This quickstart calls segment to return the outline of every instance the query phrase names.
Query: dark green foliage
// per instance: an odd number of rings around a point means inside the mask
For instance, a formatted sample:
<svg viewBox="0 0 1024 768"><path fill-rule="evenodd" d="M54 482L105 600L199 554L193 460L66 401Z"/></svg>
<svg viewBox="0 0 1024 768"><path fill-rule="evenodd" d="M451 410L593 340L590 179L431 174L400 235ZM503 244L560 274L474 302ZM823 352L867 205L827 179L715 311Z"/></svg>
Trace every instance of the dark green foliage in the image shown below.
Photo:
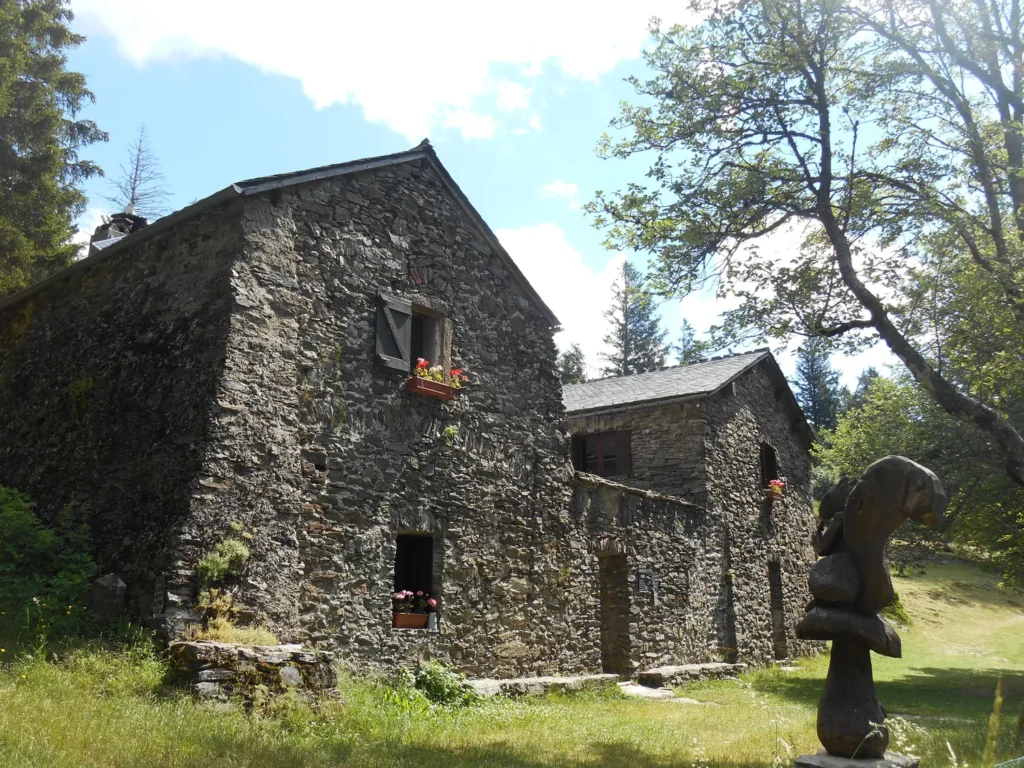
<svg viewBox="0 0 1024 768"><path fill-rule="evenodd" d="M448 669L436 661L427 661L415 672L414 685L431 702L444 706L466 706L475 703L479 698L476 692L464 685L464 676Z"/></svg>
<svg viewBox="0 0 1024 768"><path fill-rule="evenodd" d="M701 361L710 349L710 344L706 341L696 339L694 329L688 321L684 320L681 329L678 343L672 346L672 351L677 357L678 365L686 365Z"/></svg>
<svg viewBox="0 0 1024 768"><path fill-rule="evenodd" d="M604 313L611 325L611 332L603 339L612 349L611 353L602 353L601 357L607 362L602 373L611 376L623 376L659 370L664 366L668 349L665 343L666 332L661 328L652 296L646 288L642 273L626 261L622 266L621 278L615 283L613 305Z"/></svg>
<svg viewBox="0 0 1024 768"><path fill-rule="evenodd" d="M90 554L90 536L87 524L69 510L62 512L55 528L48 527L37 518L30 498L20 492L0 486L0 617L0 639L36 642L39 638L70 634L81 630L88 619L83 600L96 573L96 566Z"/></svg>
<svg viewBox="0 0 1024 768"><path fill-rule="evenodd" d="M867 385L861 406L842 414L835 430L825 430L819 435L821 443L813 449L823 471L834 480L845 473L856 478L872 461L889 454L900 454L926 465L937 473L949 497L946 522L932 530L907 521L897 536L915 545L955 541L992 560L1008 580L1024 584L1024 490L1006 477L999 454L977 429L947 414L908 377L893 379L877 376Z"/></svg>
<svg viewBox="0 0 1024 768"><path fill-rule="evenodd" d="M562 384L575 384L587 382L587 370L585 356L582 350L578 344L572 344L569 350L559 355L556 363L559 377Z"/></svg>
<svg viewBox="0 0 1024 768"><path fill-rule="evenodd" d="M822 339L809 339L798 348L796 366L795 395L807 418L816 430L834 428L844 399L839 381L840 373L831 364L828 345Z"/></svg>
<svg viewBox="0 0 1024 768"><path fill-rule="evenodd" d="M77 119L80 109L94 97L86 88L84 75L66 70L67 51L80 45L85 38L70 31L67 23L74 17L66 0L0 0L0 297L19 290L70 264L78 248L69 242L74 233L73 220L82 212L86 199L80 187L81 181L101 172L95 164L79 159L79 149L107 137L92 121Z"/></svg>

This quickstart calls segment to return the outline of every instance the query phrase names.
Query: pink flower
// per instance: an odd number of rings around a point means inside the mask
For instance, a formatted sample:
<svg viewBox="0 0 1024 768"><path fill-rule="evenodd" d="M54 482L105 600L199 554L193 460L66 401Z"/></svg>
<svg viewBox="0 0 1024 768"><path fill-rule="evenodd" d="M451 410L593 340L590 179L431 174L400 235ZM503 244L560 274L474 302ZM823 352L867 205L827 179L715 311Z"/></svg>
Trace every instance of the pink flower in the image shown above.
<svg viewBox="0 0 1024 768"><path fill-rule="evenodd" d="M416 596L423 596L424 594L424 592L422 590L415 592Z"/></svg>
<svg viewBox="0 0 1024 768"><path fill-rule="evenodd" d="M433 598L427 599L427 603L431 608L435 608L437 605L437 600Z"/></svg>

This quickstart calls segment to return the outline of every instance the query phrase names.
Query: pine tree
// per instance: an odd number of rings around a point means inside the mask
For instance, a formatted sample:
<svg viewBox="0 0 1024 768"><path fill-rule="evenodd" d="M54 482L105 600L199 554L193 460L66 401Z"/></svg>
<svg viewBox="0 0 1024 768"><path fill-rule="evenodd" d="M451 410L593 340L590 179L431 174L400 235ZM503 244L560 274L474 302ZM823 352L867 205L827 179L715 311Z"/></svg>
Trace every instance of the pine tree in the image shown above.
<svg viewBox="0 0 1024 768"><path fill-rule="evenodd" d="M80 45L85 37L72 33L67 25L74 17L66 0L0 0L0 297L15 292L70 264L79 247L70 241L75 232L74 219L83 211L86 199L79 185L84 179L102 172L95 164L79 159L79 149L107 137L92 121L76 119L81 108L95 97L86 87L84 75L66 70L67 51Z"/></svg>
<svg viewBox="0 0 1024 768"><path fill-rule="evenodd" d="M817 429L834 429L843 403L839 381L839 372L831 365L828 345L821 339L813 338L808 340L798 348L796 368L797 378L795 383L796 397L809 421Z"/></svg>
<svg viewBox="0 0 1024 768"><path fill-rule="evenodd" d="M166 202L169 195L164 184L164 177L159 167L159 162L150 145L146 126L142 123L134 140L129 146L126 163L121 165L118 177L110 182L115 194L106 198L121 210L127 210L130 205L135 214L153 219L164 214Z"/></svg>
<svg viewBox="0 0 1024 768"><path fill-rule="evenodd" d="M861 408L868 401L868 390L875 381L881 377L880 373L874 366L869 366L859 374L856 385L852 393L847 388L843 389L842 403L839 414L842 415L850 411Z"/></svg>
<svg viewBox="0 0 1024 768"><path fill-rule="evenodd" d="M579 344L572 344L568 351L561 353L558 357L556 362L558 374L562 384L575 384L587 382L587 372L585 356Z"/></svg>
<svg viewBox="0 0 1024 768"><path fill-rule="evenodd" d="M688 321L684 319L681 329L679 342L672 347L672 352L677 355L679 365L687 365L701 361L707 353L709 347L708 342L695 339L695 330Z"/></svg>
<svg viewBox="0 0 1024 768"><path fill-rule="evenodd" d="M605 375L616 376L631 375L660 369L664 366L668 349L665 343L666 331L662 330L652 297L645 289L643 275L638 269L626 262L622 268L621 276L614 286L613 305L603 314L611 325L611 332L604 337L604 342L612 348L613 352L600 354L607 364L602 370Z"/></svg>

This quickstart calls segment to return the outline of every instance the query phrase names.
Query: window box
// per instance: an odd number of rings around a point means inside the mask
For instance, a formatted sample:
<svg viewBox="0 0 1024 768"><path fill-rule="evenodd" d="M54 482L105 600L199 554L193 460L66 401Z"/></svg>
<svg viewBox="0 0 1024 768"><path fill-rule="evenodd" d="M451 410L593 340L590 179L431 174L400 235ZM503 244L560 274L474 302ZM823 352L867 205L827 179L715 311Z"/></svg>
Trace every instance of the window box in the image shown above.
<svg viewBox="0 0 1024 768"><path fill-rule="evenodd" d="M418 376L410 376L407 381L407 388L410 393L431 398L447 401L453 400L457 388L441 382L437 382Z"/></svg>
<svg viewBox="0 0 1024 768"><path fill-rule="evenodd" d="M404 629L423 629L427 628L429 614L425 613L401 613L395 612L393 615L393 628Z"/></svg>
<svg viewBox="0 0 1024 768"><path fill-rule="evenodd" d="M777 491L770 488L765 489L765 498L769 500L782 500L784 497L784 493L781 491Z"/></svg>

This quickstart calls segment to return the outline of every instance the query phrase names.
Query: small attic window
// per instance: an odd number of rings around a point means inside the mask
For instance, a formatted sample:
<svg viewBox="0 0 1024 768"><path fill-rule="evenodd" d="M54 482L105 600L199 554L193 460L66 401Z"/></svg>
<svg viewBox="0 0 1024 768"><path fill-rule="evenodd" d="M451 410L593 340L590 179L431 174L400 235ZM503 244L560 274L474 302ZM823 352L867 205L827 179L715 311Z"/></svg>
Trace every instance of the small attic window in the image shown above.
<svg viewBox="0 0 1024 768"><path fill-rule="evenodd" d="M771 480L779 479L778 463L776 450L771 445L761 442L760 447L761 486L767 488Z"/></svg>
<svg viewBox="0 0 1024 768"><path fill-rule="evenodd" d="M418 307L414 307L411 322L411 361L414 365L417 360L421 358L428 360L433 364L437 363L444 364L441 359L443 354L442 342L443 322L440 316L422 311Z"/></svg>
<svg viewBox="0 0 1024 768"><path fill-rule="evenodd" d="M405 372L411 372L420 358L427 360L433 365L440 365L446 373L450 368L450 341L445 338L451 335L451 323L442 313L401 298L380 294L377 299L376 318L376 360L382 366Z"/></svg>

